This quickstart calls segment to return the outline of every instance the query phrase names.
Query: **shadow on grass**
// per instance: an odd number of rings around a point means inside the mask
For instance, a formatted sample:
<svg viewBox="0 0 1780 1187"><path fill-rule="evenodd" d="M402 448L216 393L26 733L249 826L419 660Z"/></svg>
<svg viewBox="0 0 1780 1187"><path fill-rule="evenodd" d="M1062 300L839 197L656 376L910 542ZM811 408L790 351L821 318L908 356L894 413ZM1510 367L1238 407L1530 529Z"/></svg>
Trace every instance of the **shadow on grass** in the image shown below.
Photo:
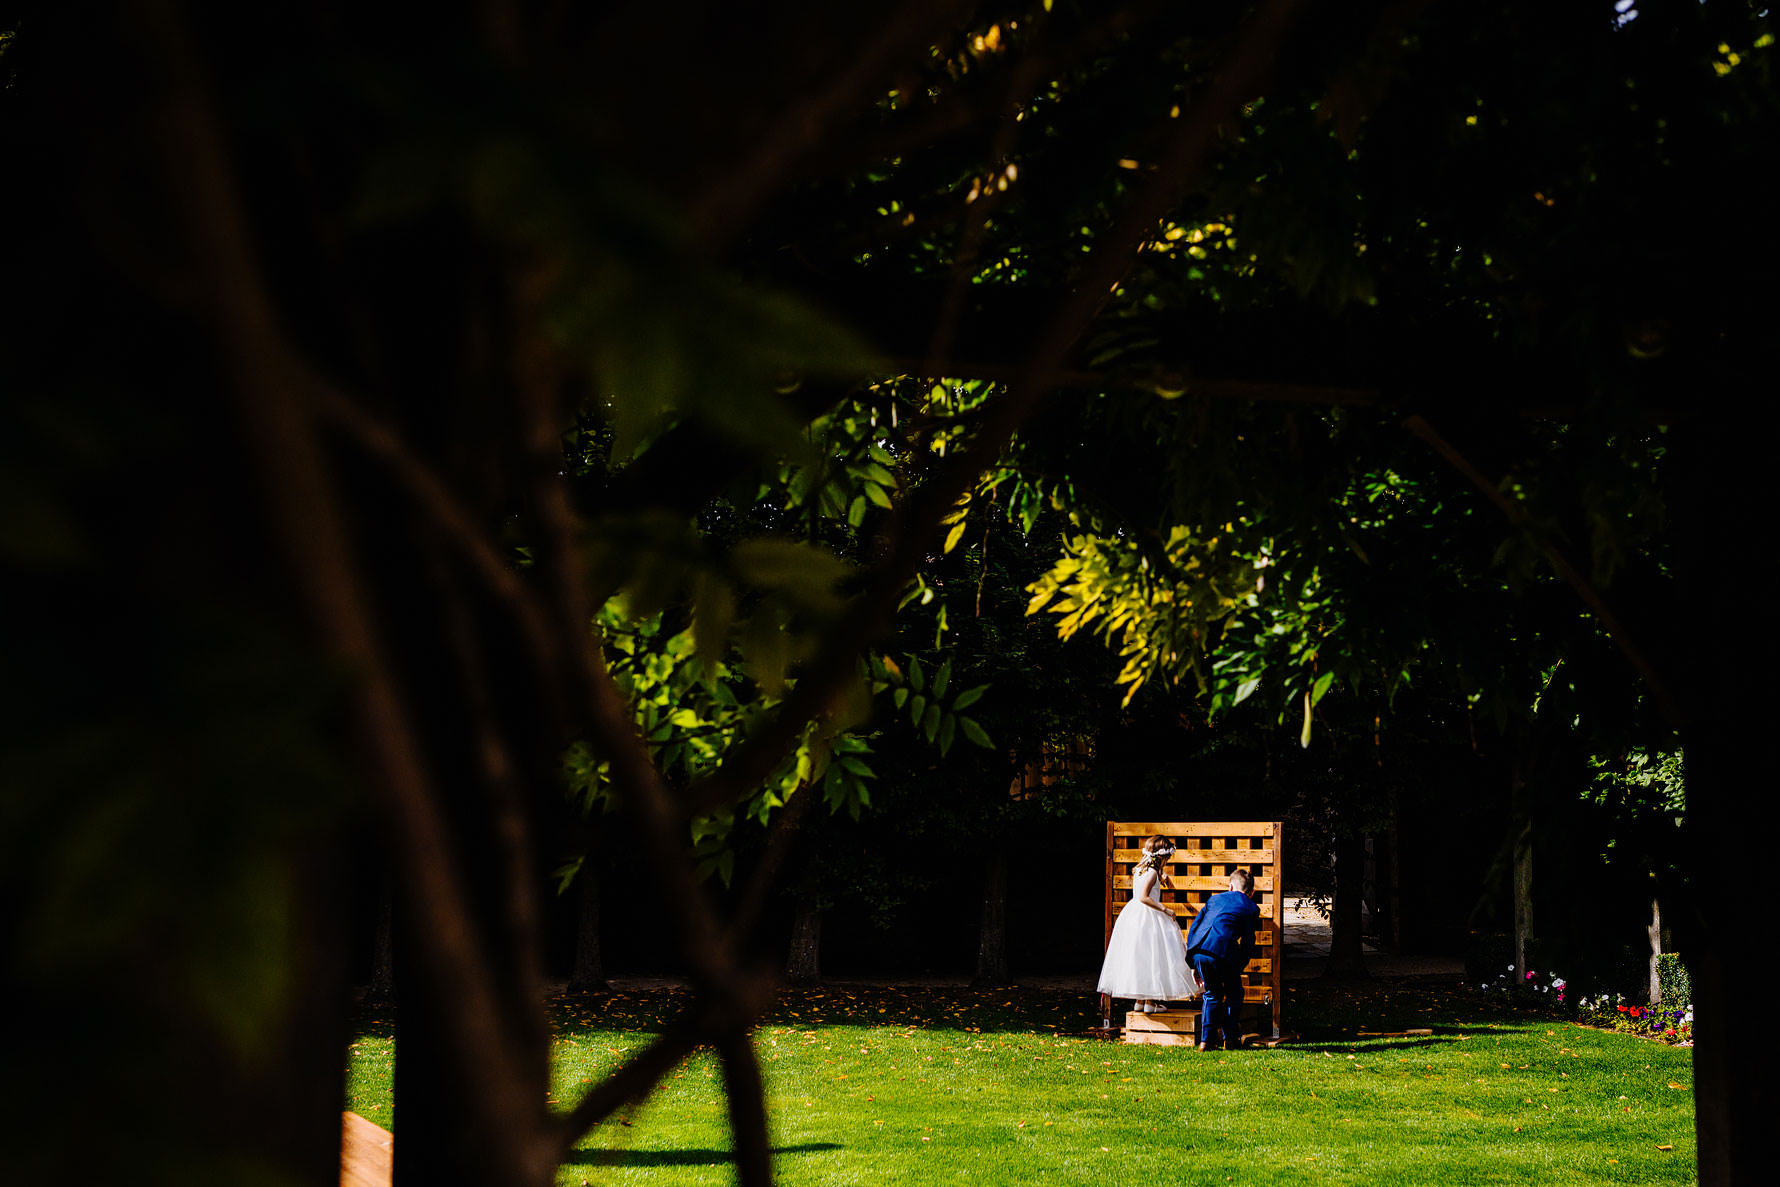
<svg viewBox="0 0 1780 1187"><path fill-rule="evenodd" d="M729 1150L702 1149L663 1151L613 1150L593 1149L573 1151L564 1161L565 1165L571 1164L604 1167L658 1167L701 1166L733 1163L735 1155ZM841 1149L839 1143L825 1142L773 1147L773 1155L823 1152Z"/></svg>

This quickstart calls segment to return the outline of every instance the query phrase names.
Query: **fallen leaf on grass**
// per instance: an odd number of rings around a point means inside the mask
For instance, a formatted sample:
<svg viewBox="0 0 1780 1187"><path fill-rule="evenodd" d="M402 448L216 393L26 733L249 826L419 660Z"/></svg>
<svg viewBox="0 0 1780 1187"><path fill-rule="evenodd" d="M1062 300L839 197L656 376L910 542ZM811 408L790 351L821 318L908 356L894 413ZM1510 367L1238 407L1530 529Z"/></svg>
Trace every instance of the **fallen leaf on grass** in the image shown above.
<svg viewBox="0 0 1780 1187"><path fill-rule="evenodd" d="M1674 1148L1672 1144L1660 1144L1655 1147L1660 1151L1672 1151Z"/></svg>

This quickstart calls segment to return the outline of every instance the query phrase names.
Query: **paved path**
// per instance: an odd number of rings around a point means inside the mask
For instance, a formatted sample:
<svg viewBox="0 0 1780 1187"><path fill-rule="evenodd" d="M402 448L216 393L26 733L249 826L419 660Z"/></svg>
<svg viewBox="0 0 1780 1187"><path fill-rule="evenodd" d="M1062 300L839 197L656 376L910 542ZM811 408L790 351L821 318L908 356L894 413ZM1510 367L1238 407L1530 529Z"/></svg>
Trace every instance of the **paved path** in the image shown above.
<svg viewBox="0 0 1780 1187"><path fill-rule="evenodd" d="M1321 976L1329 954L1331 929L1327 921L1303 897L1291 897L1289 891L1285 911L1285 978L1289 980L1307 979ZM1450 957L1392 955L1381 950L1376 943L1366 940L1365 958L1369 974L1383 977L1440 975L1463 976L1463 959Z"/></svg>

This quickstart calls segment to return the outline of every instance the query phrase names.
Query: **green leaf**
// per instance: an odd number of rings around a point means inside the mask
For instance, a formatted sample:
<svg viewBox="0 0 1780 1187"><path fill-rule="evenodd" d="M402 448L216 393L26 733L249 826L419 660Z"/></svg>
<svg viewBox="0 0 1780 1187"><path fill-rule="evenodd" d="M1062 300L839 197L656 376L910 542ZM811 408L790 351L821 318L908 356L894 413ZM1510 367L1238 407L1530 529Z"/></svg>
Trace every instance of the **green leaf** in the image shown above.
<svg viewBox="0 0 1780 1187"><path fill-rule="evenodd" d="M910 705L910 723L919 728L924 716L927 705L926 696L918 694L913 699Z"/></svg>
<svg viewBox="0 0 1780 1187"><path fill-rule="evenodd" d="M957 719L953 714L947 714L942 717L939 729L938 744L942 757L946 755L954 739Z"/></svg>
<svg viewBox="0 0 1780 1187"><path fill-rule="evenodd" d="M1312 687L1311 696L1311 704L1314 705L1320 701L1334 680L1335 672L1331 670L1320 675Z"/></svg>
<svg viewBox="0 0 1780 1187"><path fill-rule="evenodd" d="M959 729L969 741L978 746L987 749L993 749L993 744L986 732L974 720L960 716L957 720Z"/></svg>
<svg viewBox="0 0 1780 1187"><path fill-rule="evenodd" d="M949 553L954 549L962 537L968 525L966 521L961 520L952 527L945 540L943 547L944 552Z"/></svg>
<svg viewBox="0 0 1780 1187"><path fill-rule="evenodd" d="M882 465L873 463L865 467L863 477L867 480L878 484L887 489L895 489L897 483L892 474Z"/></svg>
<svg viewBox="0 0 1780 1187"><path fill-rule="evenodd" d="M1239 685L1231 702L1232 706L1241 703L1254 693L1262 682L1262 677L1255 677Z"/></svg>
<svg viewBox="0 0 1780 1187"><path fill-rule="evenodd" d="M986 684L964 691L954 700L952 707L954 711L962 710L976 703L988 689L990 685Z"/></svg>
<svg viewBox="0 0 1780 1187"><path fill-rule="evenodd" d="M896 708L901 709L906 702L910 694L910 689L905 686L896 688L893 693L893 700Z"/></svg>
<svg viewBox="0 0 1780 1187"><path fill-rule="evenodd" d="M757 614L744 630L740 642L752 677L767 695L775 698L783 695L785 674L789 659L789 641L784 631L771 618Z"/></svg>
<svg viewBox="0 0 1780 1187"><path fill-rule="evenodd" d="M781 591L806 606L818 609L831 609L840 603L836 587L852 573L851 565L827 550L804 543L773 537L759 537L739 543L730 554L731 565L744 580L757 587Z"/></svg>
<svg viewBox="0 0 1780 1187"><path fill-rule="evenodd" d="M694 632L695 652L706 664L707 673L721 660L727 648L727 637L735 615L735 599L729 584L717 576L708 573L700 575L696 588L694 604Z"/></svg>
<svg viewBox="0 0 1780 1187"><path fill-rule="evenodd" d="M882 486L869 481L864 484L863 489L865 496L872 502L884 509L891 509L893 505L891 498Z"/></svg>
<svg viewBox="0 0 1780 1187"><path fill-rule="evenodd" d="M915 658L911 662L908 677L909 683L916 692L924 692L926 685L925 675L919 659Z"/></svg>
<svg viewBox="0 0 1780 1187"><path fill-rule="evenodd" d="M571 862L565 863L552 872L552 877L557 880L557 892L559 896L566 893L581 869L585 860L585 855L576 858Z"/></svg>
<svg viewBox="0 0 1780 1187"><path fill-rule="evenodd" d="M923 718L921 726L927 740L932 743L936 737L942 710L937 702L928 706Z"/></svg>
<svg viewBox="0 0 1780 1187"><path fill-rule="evenodd" d="M936 701L943 699L945 691L949 683L951 672L951 662L948 658L942 665L934 677L932 688L932 694Z"/></svg>

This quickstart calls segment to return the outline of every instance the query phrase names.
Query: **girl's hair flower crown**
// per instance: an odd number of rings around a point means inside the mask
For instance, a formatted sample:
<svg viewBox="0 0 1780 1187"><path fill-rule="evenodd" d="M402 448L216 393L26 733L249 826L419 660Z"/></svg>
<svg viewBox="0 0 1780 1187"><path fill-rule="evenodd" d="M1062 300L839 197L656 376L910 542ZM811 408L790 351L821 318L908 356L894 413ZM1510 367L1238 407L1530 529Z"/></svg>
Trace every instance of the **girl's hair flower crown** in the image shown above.
<svg viewBox="0 0 1780 1187"><path fill-rule="evenodd" d="M1136 864L1136 871L1140 872L1147 869L1160 869L1175 852L1176 848L1173 844L1165 842L1153 848L1146 847L1143 858Z"/></svg>

